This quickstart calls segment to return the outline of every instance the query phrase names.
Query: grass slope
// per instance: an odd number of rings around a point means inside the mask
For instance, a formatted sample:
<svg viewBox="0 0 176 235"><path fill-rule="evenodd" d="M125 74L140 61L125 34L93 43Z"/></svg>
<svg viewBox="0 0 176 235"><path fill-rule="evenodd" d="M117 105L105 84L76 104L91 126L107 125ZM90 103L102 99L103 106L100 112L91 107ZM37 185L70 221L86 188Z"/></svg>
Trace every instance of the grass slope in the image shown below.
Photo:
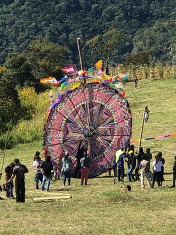
<svg viewBox="0 0 176 235"><path fill-rule="evenodd" d="M21 234L26 235L50 234L55 235L75 235L81 234L104 235L108 234L129 235L143 234L148 235L158 235L163 234L171 235L175 234L176 226L175 220L176 212L176 190L169 188L172 178L172 174L166 174L164 183L162 188L158 188L151 190L146 187L146 190L142 190L140 186L140 182L131 182L132 191L128 192L124 190L126 184L129 184L126 177L124 183L117 184L113 184L113 177L109 177L107 173L95 179L90 179L88 187L80 186L80 180L76 179L72 179L71 186L63 188L62 181L52 182L50 192L41 192L34 189L32 162L34 153L42 148L40 142L34 142L30 144L19 145L13 149L6 151L5 155L5 165L17 157L29 168L29 172L26 176L26 203L22 204L18 204L13 200L5 199L5 192L0 193L5 200L0 201L0 216L1 220L0 229L0 235L17 235ZM133 115L133 132L132 139L139 139L139 136L144 108L148 106L151 112L149 121L145 124L144 129L143 138L154 137L167 134L176 133L176 108L175 104L176 96L176 80L140 80L136 90L133 83L127 83L124 90L129 101ZM159 140L155 140L141 141L144 148L150 147L154 157L156 151L162 151L166 160L165 171L171 172L173 161L173 157L176 152L176 137L171 137ZM64 199L57 201L34 201L33 199L37 197L54 196L59 195L72 195L71 199ZM133 143L137 149L139 142ZM5 181L2 175L1 184ZM0 156L2 161L3 152Z"/></svg>

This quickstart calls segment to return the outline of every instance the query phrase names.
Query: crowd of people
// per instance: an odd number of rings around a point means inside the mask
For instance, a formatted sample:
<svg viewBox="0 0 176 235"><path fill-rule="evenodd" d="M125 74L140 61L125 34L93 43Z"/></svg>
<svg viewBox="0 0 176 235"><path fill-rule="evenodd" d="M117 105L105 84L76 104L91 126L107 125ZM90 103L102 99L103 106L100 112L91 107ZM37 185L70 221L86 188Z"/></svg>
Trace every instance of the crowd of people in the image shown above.
<svg viewBox="0 0 176 235"><path fill-rule="evenodd" d="M161 187L164 180L164 170L165 160L162 155L162 152L158 152L153 159L152 154L148 147L144 153L143 147L139 147L139 151L135 152L134 145L130 145L127 149L122 148L116 151L114 158L114 164L109 171L109 175L111 175L111 170L113 170L115 179L114 183L120 182L124 182L124 178L127 177L127 181L131 182L136 181L141 181L141 188L144 189L145 187L145 180L150 188L153 189L156 183L158 187ZM80 185L88 185L89 172L91 165L91 160L89 156L89 152L87 148L82 148L84 147L78 149L77 155L76 167L73 172L73 162L71 157L67 151L65 152L60 165L57 161L53 161L50 156L46 155L42 161L39 150L36 152L33 161L34 175L35 189L45 191L43 190L50 191L50 185L52 180L60 179L62 176L63 182L63 187L71 185L71 177L80 178ZM21 164L19 159L15 159L12 163L8 164L5 168L5 180L4 189L6 192L6 197L8 198L15 199L13 189L15 185L16 202L25 202L25 174L29 172L25 165ZM176 158L175 156L173 167L173 183L171 187L175 187L176 171Z"/></svg>
<svg viewBox="0 0 176 235"><path fill-rule="evenodd" d="M89 174L89 170L91 165L91 161L89 155L88 148L79 148L77 155L77 168L73 170L73 162L71 157L67 151L65 153L63 157L60 162L58 158L55 162L51 157L52 156L46 155L43 160L40 156L40 152L38 151L35 153L33 161L34 175L35 189L38 190L45 191L43 190L50 191L50 185L52 180L60 179L62 176L63 182L63 187L65 187L67 182L69 187L71 183L71 177L75 175L75 176L81 180L80 185L87 185L88 181ZM21 164L19 159L15 159L12 163L8 164L5 168L5 178L6 182L4 185L4 191L6 191L6 197L8 198L15 199L13 189L15 187L16 198L16 202L25 202L25 174L29 172L25 165ZM13 181L15 177L15 186Z"/></svg>
<svg viewBox="0 0 176 235"><path fill-rule="evenodd" d="M162 155L162 152L158 152L155 156L153 160L152 155L150 148L146 148L146 149L145 153L143 147L140 147L138 151L135 151L134 146L135 145L132 145L127 149L122 148L116 152L116 154L113 167L109 170L109 175L111 175L111 170L113 170L115 179L117 179L118 182L123 181L125 176L127 177L129 182L137 181L141 181L141 186L143 190L145 187L145 180L147 181L149 188L153 189L156 183L158 187L161 187L164 180L164 170L165 160ZM175 187L176 169L176 156L175 159L173 166L173 183L172 187ZM126 165L126 173L125 170L125 163ZM113 182L116 183L116 180Z"/></svg>

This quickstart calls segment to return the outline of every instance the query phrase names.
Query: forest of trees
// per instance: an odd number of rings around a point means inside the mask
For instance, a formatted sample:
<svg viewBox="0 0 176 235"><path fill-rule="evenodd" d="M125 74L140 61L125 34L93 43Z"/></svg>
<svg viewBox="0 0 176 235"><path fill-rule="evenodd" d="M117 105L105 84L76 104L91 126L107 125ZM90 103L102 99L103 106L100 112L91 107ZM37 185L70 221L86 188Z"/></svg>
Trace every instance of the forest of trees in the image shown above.
<svg viewBox="0 0 176 235"><path fill-rule="evenodd" d="M142 53L149 53L151 61L155 62L159 61L165 63L173 64L175 62L176 46L176 1L174 0L101 0L44 0L0 0L0 46L1 50L0 57L0 65L4 63L8 54L12 52L15 53L23 51L28 46L31 41L44 39L62 46L67 46L70 52L65 59L65 61L72 61L75 63L79 62L77 53L76 38L80 37L83 43L83 49L86 63L90 66L99 58L95 58L86 46L88 41L97 36L102 37L107 31L116 28L121 34L122 38L114 52L111 58L111 63L121 63L131 55Z"/></svg>

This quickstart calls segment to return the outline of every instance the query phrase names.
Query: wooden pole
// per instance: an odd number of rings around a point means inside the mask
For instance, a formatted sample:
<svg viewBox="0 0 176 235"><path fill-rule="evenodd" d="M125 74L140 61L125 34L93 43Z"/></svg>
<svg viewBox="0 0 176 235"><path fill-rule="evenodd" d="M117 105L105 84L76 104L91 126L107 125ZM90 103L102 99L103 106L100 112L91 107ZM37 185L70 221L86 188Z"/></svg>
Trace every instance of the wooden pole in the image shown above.
<svg viewBox="0 0 176 235"><path fill-rule="evenodd" d="M139 147L138 152L141 146L142 136L143 135L144 123L145 112L144 111L143 116L141 128L140 134Z"/></svg>
<svg viewBox="0 0 176 235"><path fill-rule="evenodd" d="M106 74L109 75L109 57L106 61L106 68L105 71L106 69Z"/></svg>
<svg viewBox="0 0 176 235"><path fill-rule="evenodd" d="M80 38L77 38L77 44L79 55L80 62L81 70L84 70L83 62L82 53L80 42ZM86 83L85 74L83 74L83 78L85 84Z"/></svg>

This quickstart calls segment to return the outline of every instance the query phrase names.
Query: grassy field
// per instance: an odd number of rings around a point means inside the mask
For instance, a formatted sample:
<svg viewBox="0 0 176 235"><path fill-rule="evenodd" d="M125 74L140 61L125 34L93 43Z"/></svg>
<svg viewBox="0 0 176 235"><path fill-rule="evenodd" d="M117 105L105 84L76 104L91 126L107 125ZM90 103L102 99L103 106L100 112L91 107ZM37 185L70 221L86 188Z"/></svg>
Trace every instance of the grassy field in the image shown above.
<svg viewBox="0 0 176 235"><path fill-rule="evenodd" d="M65 235L87 234L96 235L104 235L108 234L119 235L134 235L138 234L151 235L171 235L175 234L176 228L176 190L168 186L172 186L172 173L173 158L176 153L176 136L160 139L145 140L146 138L166 135L176 133L176 80L140 80L138 84L138 88L134 90L134 84L130 82L126 84L124 90L129 101L133 116L133 134L131 139L136 141L134 144L137 150L139 143L138 141L140 133L144 108L147 106L150 110L150 117L144 128L142 146L145 148L150 147L154 157L157 151L162 151L163 155L166 160L165 169L165 180L162 187L151 190L147 188L143 191L140 186L140 182L131 182L132 190L131 192L125 190L126 185L129 184L127 177L124 183L113 184L114 178L109 176L108 172L97 178L89 180L89 185L85 186L80 186L80 179L72 179L71 186L63 188L61 180L51 182L50 192L38 191L34 190L34 175L32 167L34 153L41 150L41 142L36 142L29 144L19 145L13 149L9 150L5 152L5 165L10 162L15 158L19 158L28 168L29 172L26 176L26 203L20 204L10 199L6 199L4 191L0 194L5 200L0 200L0 235L36 235L40 234ZM35 198L60 196L68 195L72 198L55 201L53 200L34 201ZM0 156L1 162L4 155L2 151ZM1 179L1 184L4 184L4 175Z"/></svg>

